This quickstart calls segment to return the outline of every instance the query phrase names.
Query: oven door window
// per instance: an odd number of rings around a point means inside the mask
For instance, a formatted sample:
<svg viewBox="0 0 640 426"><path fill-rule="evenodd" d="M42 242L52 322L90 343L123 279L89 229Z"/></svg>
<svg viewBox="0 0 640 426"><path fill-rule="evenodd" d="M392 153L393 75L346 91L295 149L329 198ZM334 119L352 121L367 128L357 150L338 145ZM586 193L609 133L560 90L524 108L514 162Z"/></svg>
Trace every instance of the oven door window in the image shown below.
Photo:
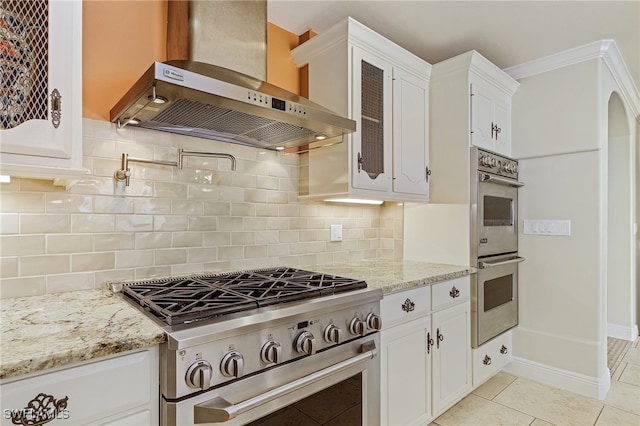
<svg viewBox="0 0 640 426"><path fill-rule="evenodd" d="M512 301L514 297L513 290L513 275L509 274L485 281L484 284L484 313L490 310Z"/></svg>
<svg viewBox="0 0 640 426"><path fill-rule="evenodd" d="M483 224L485 227L498 226L513 226L514 218L513 199L510 198L485 195L483 201Z"/></svg>

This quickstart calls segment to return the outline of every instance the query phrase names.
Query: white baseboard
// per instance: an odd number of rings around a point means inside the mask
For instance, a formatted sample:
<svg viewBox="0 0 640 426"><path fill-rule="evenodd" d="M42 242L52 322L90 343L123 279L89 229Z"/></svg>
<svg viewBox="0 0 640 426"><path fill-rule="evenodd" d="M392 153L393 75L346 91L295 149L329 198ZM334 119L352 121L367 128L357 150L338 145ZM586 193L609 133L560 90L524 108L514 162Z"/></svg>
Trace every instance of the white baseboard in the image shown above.
<svg viewBox="0 0 640 426"><path fill-rule="evenodd" d="M638 326L634 325L631 327L608 323L607 326L607 336L620 339L631 341L635 341L638 336Z"/></svg>
<svg viewBox="0 0 640 426"><path fill-rule="evenodd" d="M512 362L505 367L503 371L506 373L529 379L554 387L563 389L592 398L596 398L600 400L604 399L611 385L610 372L608 367L604 374L599 378L588 376L520 358L514 356Z"/></svg>

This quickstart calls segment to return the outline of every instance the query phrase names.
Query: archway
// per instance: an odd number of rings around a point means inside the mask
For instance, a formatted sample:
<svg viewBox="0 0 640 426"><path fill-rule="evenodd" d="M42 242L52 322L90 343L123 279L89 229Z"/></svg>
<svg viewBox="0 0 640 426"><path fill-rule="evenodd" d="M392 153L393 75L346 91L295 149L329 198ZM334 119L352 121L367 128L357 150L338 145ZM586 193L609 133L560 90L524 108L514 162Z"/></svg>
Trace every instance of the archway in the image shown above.
<svg viewBox="0 0 640 426"><path fill-rule="evenodd" d="M633 137L623 102L618 94L614 92L609 99L608 106L607 181L607 289L607 337L632 341L637 335L637 290L634 229L636 207L635 181L635 150L632 144ZM616 352L613 345L621 344L609 338L610 369L614 367Z"/></svg>

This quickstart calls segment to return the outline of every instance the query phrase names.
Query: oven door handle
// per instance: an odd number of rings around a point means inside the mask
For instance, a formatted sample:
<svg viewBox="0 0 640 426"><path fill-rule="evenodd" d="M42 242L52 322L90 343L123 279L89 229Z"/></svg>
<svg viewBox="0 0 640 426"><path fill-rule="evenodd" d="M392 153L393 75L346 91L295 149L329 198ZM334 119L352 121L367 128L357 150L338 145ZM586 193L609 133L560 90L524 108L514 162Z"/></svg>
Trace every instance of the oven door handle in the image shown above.
<svg viewBox="0 0 640 426"><path fill-rule="evenodd" d="M502 261L491 262L479 261L477 266L481 269L487 269L493 267L501 266L506 265L517 263L524 261L526 259L523 257L516 257L511 259Z"/></svg>
<svg viewBox="0 0 640 426"><path fill-rule="evenodd" d="M350 368L362 363L369 361L377 356L377 351L374 340L363 344L360 349L361 353L356 356L281 386L265 392L257 396L238 403L234 404L221 397L217 397L203 403L194 406L194 423L198 424L224 422L234 418L240 414L265 404L282 396L319 381L329 376Z"/></svg>
<svg viewBox="0 0 640 426"><path fill-rule="evenodd" d="M520 187L524 186L524 183L510 179L492 175L485 173L480 173L480 181L488 181L515 187Z"/></svg>

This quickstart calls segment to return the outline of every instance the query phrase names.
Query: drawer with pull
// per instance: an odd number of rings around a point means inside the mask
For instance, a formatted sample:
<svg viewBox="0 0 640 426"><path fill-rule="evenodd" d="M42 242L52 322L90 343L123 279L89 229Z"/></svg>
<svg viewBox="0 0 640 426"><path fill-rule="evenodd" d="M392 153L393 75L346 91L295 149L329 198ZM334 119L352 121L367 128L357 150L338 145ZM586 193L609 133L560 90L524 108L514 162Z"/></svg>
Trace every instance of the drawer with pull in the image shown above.
<svg viewBox="0 0 640 426"><path fill-rule="evenodd" d="M508 331L485 343L478 348L473 349L473 387L476 388L503 369L512 359L512 340L511 331Z"/></svg>
<svg viewBox="0 0 640 426"><path fill-rule="evenodd" d="M465 277L457 278L432 285L432 307L434 311L468 300L470 296L470 278L466 275Z"/></svg>
<svg viewBox="0 0 640 426"><path fill-rule="evenodd" d="M387 295L385 295L381 302L381 316L385 322L384 327L387 328L402 322L414 319L431 312L431 286L426 286Z"/></svg>

